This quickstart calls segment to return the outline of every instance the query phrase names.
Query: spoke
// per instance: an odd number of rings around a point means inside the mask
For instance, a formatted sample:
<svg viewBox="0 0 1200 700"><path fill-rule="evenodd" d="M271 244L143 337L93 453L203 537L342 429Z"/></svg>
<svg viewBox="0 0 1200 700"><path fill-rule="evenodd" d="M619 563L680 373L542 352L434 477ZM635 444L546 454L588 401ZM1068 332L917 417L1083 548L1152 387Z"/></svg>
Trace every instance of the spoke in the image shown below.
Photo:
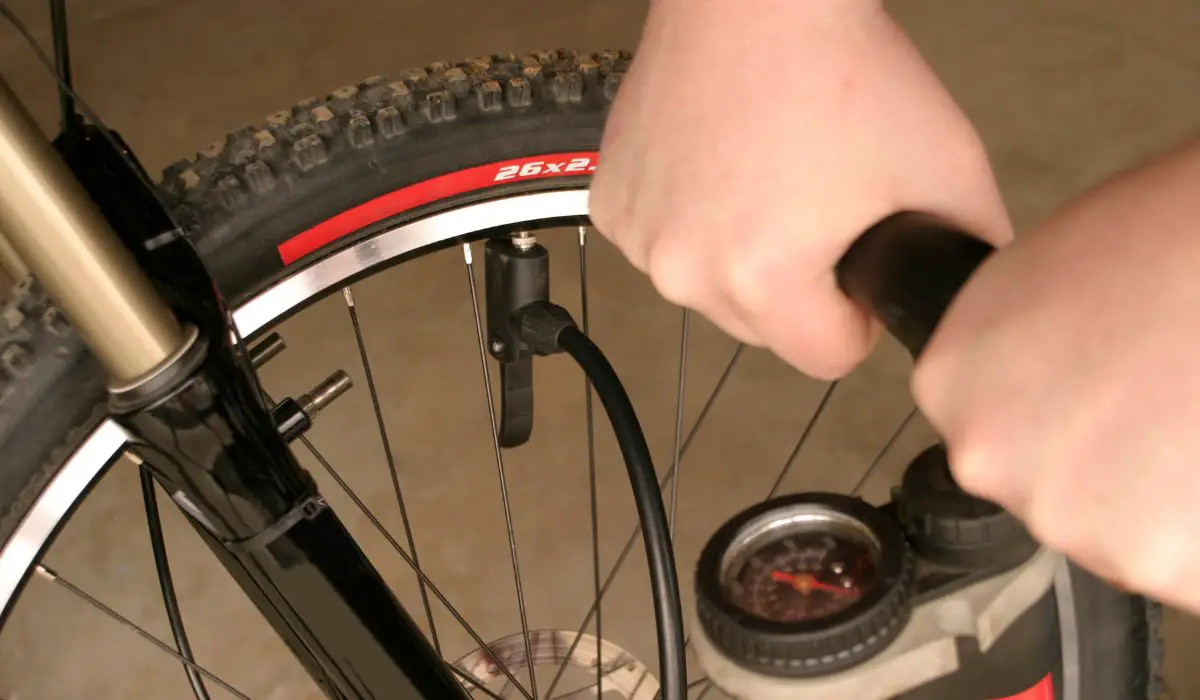
<svg viewBox="0 0 1200 700"><path fill-rule="evenodd" d="M796 462L797 458L827 406L838 384L838 380L829 384L817 407L812 414L802 433L764 500L769 499L776 495L782 483Z"/></svg>
<svg viewBox="0 0 1200 700"><path fill-rule="evenodd" d="M63 578L56 572L45 566L39 564L34 571L41 577L60 586L107 616L152 644L164 653L171 656L190 669L204 676L217 685L241 700L250 700L249 697L210 671L188 659L146 630Z"/></svg>
<svg viewBox="0 0 1200 700"><path fill-rule="evenodd" d="M873 460L867 469L858 481L850 493L851 496L857 496L877 467L882 463L883 459L889 452L910 424L918 414L918 409L914 408L906 416Z"/></svg>
<svg viewBox="0 0 1200 700"><path fill-rule="evenodd" d="M699 692L694 700L701 700L709 694L715 687L707 678L702 681L706 684L700 692Z"/></svg>
<svg viewBox="0 0 1200 700"><path fill-rule="evenodd" d="M388 435L379 397L374 379L364 338L351 289L348 285L342 290L354 332L362 366L381 439L383 449L409 550L416 566L420 566L415 538L403 496L393 453ZM425 582L418 580L419 591L429 628L431 641L437 654L442 655L440 644Z"/></svg>
<svg viewBox="0 0 1200 700"><path fill-rule="evenodd" d="M452 664L448 664L451 671L471 685L477 690L482 692L489 697L498 700L505 700L503 696L496 693L485 687L478 679Z"/></svg>
<svg viewBox="0 0 1200 700"><path fill-rule="evenodd" d="M690 319L690 311L685 308L682 313L681 338L680 342L679 367L673 460L673 464L680 465L681 441L683 437L684 406L686 379L686 365ZM677 509L680 474L677 472L671 483L671 508L669 518L669 531L673 539L674 535Z"/></svg>
<svg viewBox="0 0 1200 700"><path fill-rule="evenodd" d="M551 700L572 700L576 698L598 698L602 696L602 687L599 683L587 685L572 691L554 696Z"/></svg>
<svg viewBox="0 0 1200 700"><path fill-rule="evenodd" d="M479 351L482 374L500 490L505 519L521 627L527 660L531 692L534 697L538 695L535 669L526 611L514 525L512 517L502 452L499 439L497 419L489 368L488 356L481 317L470 243L465 243L463 247Z"/></svg>
<svg viewBox="0 0 1200 700"><path fill-rule="evenodd" d="M601 578L596 457L594 435L594 418L593 391L589 376L584 372L586 425L590 495L591 538L593 561L593 591L596 602L595 626L596 646L596 659L602 659L602 619L600 602L601 594ZM586 225L578 228L581 299L581 317L583 333L590 336L587 275ZM596 673L597 688L601 686L603 675L602 665L597 662Z"/></svg>
<svg viewBox="0 0 1200 700"><path fill-rule="evenodd" d="M558 667L546 695L550 696L565 672L568 662L588 625L596 614L602 599L616 578L641 533L640 523L634 529L626 541L625 545L601 586L599 593L578 629L575 637ZM706 420L716 400L724 388L745 348L744 344L739 343L723 372L705 402L680 450L680 460L684 457ZM666 488L675 475L678 465L676 460L659 481L660 490Z"/></svg>
<svg viewBox="0 0 1200 700"><path fill-rule="evenodd" d="M155 491L156 487L151 471L144 465L139 457L126 453L138 464L141 486L149 536L157 575L167 617L179 654L188 661L194 663L195 659L188 640L174 586L170 570ZM184 669L194 696L198 700L209 700L209 696L201 675L190 666L185 664Z"/></svg>
<svg viewBox="0 0 1200 700"><path fill-rule="evenodd" d="M588 684L580 688L553 696L550 700L567 700L571 698L596 697L602 697L604 692L617 688L617 684L611 682L607 687L603 683L603 678L616 672L620 671L625 667L618 658L617 663L597 664L602 668L603 672L597 682ZM650 673L648 669L643 668L642 673L631 691L625 691L631 693L626 697L638 697L638 691ZM686 691L690 689L698 683L694 682L687 685Z"/></svg>
<svg viewBox="0 0 1200 700"><path fill-rule="evenodd" d="M517 683L517 688L527 700L535 700L517 681L505 662L493 653L490 647L425 573L366 505L340 474L316 448L306 436L301 435L298 439L370 522L377 531L414 572L419 579L462 627L478 646L510 681Z"/></svg>

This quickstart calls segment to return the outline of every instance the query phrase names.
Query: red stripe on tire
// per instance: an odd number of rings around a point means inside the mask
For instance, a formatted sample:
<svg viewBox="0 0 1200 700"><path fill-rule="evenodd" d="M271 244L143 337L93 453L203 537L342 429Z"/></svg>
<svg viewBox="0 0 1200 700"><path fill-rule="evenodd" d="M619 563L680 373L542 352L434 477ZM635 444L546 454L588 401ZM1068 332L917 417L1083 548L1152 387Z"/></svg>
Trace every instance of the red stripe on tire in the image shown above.
<svg viewBox="0 0 1200 700"><path fill-rule="evenodd" d="M585 151L541 155L491 163L437 177L382 195L339 214L283 242L277 249L285 266L343 237L377 222L432 202L506 183L554 177L585 175L595 170L598 153Z"/></svg>
<svg viewBox="0 0 1200 700"><path fill-rule="evenodd" d="M1007 698L995 699L998 700L1055 700L1055 695L1052 675L1048 675L1036 685L1016 695Z"/></svg>

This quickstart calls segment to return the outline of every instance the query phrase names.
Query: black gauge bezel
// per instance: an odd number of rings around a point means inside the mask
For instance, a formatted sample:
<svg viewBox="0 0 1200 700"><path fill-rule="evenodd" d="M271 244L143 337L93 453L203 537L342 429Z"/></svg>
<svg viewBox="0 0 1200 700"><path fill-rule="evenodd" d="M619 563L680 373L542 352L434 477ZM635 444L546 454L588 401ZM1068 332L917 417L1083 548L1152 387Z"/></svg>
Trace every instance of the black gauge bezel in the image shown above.
<svg viewBox="0 0 1200 700"><path fill-rule="evenodd" d="M911 604L913 559L900 525L877 508L859 499L832 493L803 493L774 498L743 511L717 530L702 552L696 570L695 586L700 605L700 621L712 642L738 664L761 669L774 675L795 676L824 674L861 662L886 646L907 619ZM784 513L799 506L828 510L859 522L878 544L876 576L871 588L858 600L845 609L821 619L787 622L768 620L746 610L729 598L722 582L722 569L726 554L747 527L774 512ZM876 643L849 653L834 653L830 659L827 650L836 649L840 641L859 648L864 634L877 636ZM809 653L823 657L814 661L807 658Z"/></svg>

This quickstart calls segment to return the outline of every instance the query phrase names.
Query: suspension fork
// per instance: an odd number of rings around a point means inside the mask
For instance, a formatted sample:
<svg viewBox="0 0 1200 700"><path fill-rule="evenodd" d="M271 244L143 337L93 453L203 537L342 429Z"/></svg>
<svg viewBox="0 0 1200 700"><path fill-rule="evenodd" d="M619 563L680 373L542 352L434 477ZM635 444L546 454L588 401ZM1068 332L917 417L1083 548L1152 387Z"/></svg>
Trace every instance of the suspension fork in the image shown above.
<svg viewBox="0 0 1200 700"><path fill-rule="evenodd" d="M331 699L390 697L417 700L467 697L461 687L319 493L310 475L300 467L281 435L248 360L231 339L229 315L201 260L170 220L125 149L94 128L75 130L58 141L67 163L47 141L6 83L0 78L0 232L5 266L27 267L71 319L85 343L109 375L111 414L134 438L134 448L221 561Z"/></svg>

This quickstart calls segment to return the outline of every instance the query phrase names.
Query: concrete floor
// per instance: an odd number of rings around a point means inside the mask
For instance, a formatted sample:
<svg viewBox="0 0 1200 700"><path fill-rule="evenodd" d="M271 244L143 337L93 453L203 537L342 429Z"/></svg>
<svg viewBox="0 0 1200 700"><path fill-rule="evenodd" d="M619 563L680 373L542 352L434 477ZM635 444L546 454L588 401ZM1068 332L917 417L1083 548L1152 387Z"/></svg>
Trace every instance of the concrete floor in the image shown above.
<svg viewBox="0 0 1200 700"><path fill-rule="evenodd" d="M73 31L78 86L94 108L125 135L151 170L298 99L370 75L447 58L551 46L632 47L645 3L589 0L455 0L450 3L318 0L74 0ZM1200 14L1194 0L958 0L899 0L890 4L982 130L1017 224L1027 224L1104 176L1183 137L1200 123ZM362 282L355 291L417 539L428 572L485 639L519 631L461 256L451 253ZM590 604L591 573L581 379L565 359L538 363L538 418L535 442L506 456L532 628L573 628ZM707 535L733 511L762 497L824 389L763 353L748 351L683 466L678 547L685 577ZM56 588L34 583L0 639L0 698L189 698L178 664ZM402 532L346 313L339 296L286 323L280 330L291 347L263 373L272 393L295 395L340 366L360 383L321 419L310 437L398 537ZM255 699L317 697L304 675L174 512L167 512L165 525L180 596L198 659ZM655 298L649 285L606 245L595 245L592 262L594 332L629 387L660 465L668 464L673 434L679 312ZM168 637L146 542L134 470L120 464L99 486L50 553L51 565L160 637ZM847 490L908 410L905 358L889 343L842 388L785 488ZM604 635L645 661L654 658L643 560L635 553L606 602ZM611 564L635 520L624 474L607 428L598 434L604 563ZM729 339L697 319L690 342L687 414L690 423L735 346ZM54 118L53 86L10 30L0 28L0 62L6 77L48 125ZM314 463L330 500L404 599L416 602L414 576ZM1174 614L1168 624L1169 677L1177 698L1200 698L1200 672L1189 662L1200 649L1200 623ZM904 462L932 438L927 427L910 429L865 492L881 500ZM577 294L572 233L554 239L556 298L573 300ZM473 647L448 615L436 617L448 656ZM42 0L10 2L45 38Z"/></svg>

